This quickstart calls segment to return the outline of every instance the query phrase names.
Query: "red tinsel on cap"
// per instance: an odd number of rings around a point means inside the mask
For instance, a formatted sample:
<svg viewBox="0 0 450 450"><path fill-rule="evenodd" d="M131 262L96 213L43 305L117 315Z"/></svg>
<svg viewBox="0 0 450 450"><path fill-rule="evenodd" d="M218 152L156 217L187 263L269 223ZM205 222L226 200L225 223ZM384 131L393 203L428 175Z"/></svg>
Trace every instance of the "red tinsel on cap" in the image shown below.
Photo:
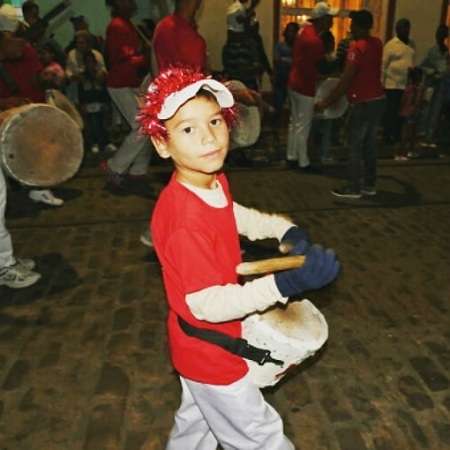
<svg viewBox="0 0 450 450"><path fill-rule="evenodd" d="M163 120L159 119L158 116L168 96L185 88L190 85L207 78L204 73L185 67L179 67L175 68L170 68L162 72L153 80L148 89L147 93L143 96L139 114L136 118L140 124L140 129L141 133L149 135L158 140L164 140L168 139L168 134ZM222 113L227 124L230 127L234 121L236 116L234 108L222 108Z"/></svg>

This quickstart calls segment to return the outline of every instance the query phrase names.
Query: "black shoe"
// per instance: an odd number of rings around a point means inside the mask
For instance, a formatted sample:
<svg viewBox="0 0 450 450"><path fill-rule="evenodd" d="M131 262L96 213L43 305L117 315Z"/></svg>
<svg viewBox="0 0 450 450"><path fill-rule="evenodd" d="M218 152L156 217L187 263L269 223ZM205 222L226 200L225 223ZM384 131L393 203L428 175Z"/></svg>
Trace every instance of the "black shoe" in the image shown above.
<svg viewBox="0 0 450 450"><path fill-rule="evenodd" d="M318 174L322 173L322 172L321 168L315 166L309 165L301 168L300 166L296 169L302 173L313 174Z"/></svg>
<svg viewBox="0 0 450 450"><path fill-rule="evenodd" d="M354 189L347 185L345 185L345 186L331 190L332 194L338 197L345 198L357 199L361 198L361 192L358 190Z"/></svg>
<svg viewBox="0 0 450 450"><path fill-rule="evenodd" d="M396 143L394 138L390 137L385 137L384 139L383 137L383 142L387 145L392 146L396 144L394 143Z"/></svg>
<svg viewBox="0 0 450 450"><path fill-rule="evenodd" d="M287 160L285 161L286 165L286 168L291 169L296 169L298 166L298 161L296 160Z"/></svg>
<svg viewBox="0 0 450 450"><path fill-rule="evenodd" d="M375 186L371 186L367 185L361 189L361 194L364 195L373 196L377 194L377 191Z"/></svg>

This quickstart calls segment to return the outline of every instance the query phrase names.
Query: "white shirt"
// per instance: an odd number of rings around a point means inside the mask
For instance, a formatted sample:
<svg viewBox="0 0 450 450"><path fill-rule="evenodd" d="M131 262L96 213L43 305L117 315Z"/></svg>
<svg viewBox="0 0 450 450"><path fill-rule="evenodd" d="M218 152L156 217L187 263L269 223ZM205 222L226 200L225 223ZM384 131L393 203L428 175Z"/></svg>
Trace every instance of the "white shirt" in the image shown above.
<svg viewBox="0 0 450 450"><path fill-rule="evenodd" d="M407 84L408 68L414 66L414 60L416 49L414 42L410 39L407 45L397 37L394 37L386 43L383 49L382 68L382 84L387 89L405 89Z"/></svg>

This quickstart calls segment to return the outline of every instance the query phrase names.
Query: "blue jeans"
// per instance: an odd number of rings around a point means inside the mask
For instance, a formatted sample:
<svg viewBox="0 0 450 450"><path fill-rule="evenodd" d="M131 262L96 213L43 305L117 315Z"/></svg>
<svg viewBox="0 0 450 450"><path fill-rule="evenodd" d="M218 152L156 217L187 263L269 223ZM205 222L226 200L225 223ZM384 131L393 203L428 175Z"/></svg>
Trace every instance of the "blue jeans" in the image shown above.
<svg viewBox="0 0 450 450"><path fill-rule="evenodd" d="M422 112L422 116L420 126L419 135L426 140L429 141L433 140L438 123L440 114L444 101L444 80L440 80L440 79L430 83L426 86L435 88L433 94L428 104L426 104Z"/></svg>
<svg viewBox="0 0 450 450"><path fill-rule="evenodd" d="M348 112L346 130L346 145L348 152L348 185L353 190L359 191L360 187L361 169L361 163L363 163L363 173L364 185L368 187L374 187L376 184L376 164L377 156L376 141L378 126L384 110L385 102L385 97L373 100L351 104Z"/></svg>

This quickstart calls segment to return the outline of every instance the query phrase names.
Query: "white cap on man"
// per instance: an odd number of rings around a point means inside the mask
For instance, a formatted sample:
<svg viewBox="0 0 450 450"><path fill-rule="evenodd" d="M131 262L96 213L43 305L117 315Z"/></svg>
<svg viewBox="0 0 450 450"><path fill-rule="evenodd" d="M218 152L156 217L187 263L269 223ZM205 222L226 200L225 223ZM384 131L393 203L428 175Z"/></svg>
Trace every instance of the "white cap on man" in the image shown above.
<svg viewBox="0 0 450 450"><path fill-rule="evenodd" d="M14 32L18 29L19 22L16 10L12 5L4 3L0 8L0 31Z"/></svg>
<svg viewBox="0 0 450 450"><path fill-rule="evenodd" d="M339 10L338 8L333 8L327 3L322 1L317 3L316 4L313 9L311 15L311 19L319 19L327 15L334 16L338 14Z"/></svg>

